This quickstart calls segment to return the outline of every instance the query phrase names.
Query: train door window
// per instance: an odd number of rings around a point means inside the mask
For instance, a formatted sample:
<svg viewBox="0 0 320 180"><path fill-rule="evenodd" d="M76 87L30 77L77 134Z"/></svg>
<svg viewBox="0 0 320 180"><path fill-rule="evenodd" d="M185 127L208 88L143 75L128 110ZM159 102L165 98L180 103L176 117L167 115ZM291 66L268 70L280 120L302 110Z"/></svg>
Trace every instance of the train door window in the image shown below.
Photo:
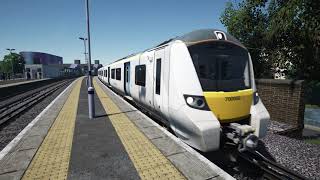
<svg viewBox="0 0 320 180"><path fill-rule="evenodd" d="M117 68L116 71L116 80L121 80L121 68Z"/></svg>
<svg viewBox="0 0 320 180"><path fill-rule="evenodd" d="M129 82L129 66L126 66L126 70L125 68L126 74L125 72L126 76L126 82ZM130 64L129 63L129 65L130 65Z"/></svg>
<svg viewBox="0 0 320 180"><path fill-rule="evenodd" d="M105 75L103 76L107 77L107 70L104 71Z"/></svg>
<svg viewBox="0 0 320 180"><path fill-rule="evenodd" d="M111 69L111 79L115 79L115 69Z"/></svg>
<svg viewBox="0 0 320 180"><path fill-rule="evenodd" d="M137 65L139 66L135 66L135 84L141 86L145 86L146 74L146 65Z"/></svg>
<svg viewBox="0 0 320 180"><path fill-rule="evenodd" d="M156 94L160 95L160 91L161 77L161 58L160 58L156 60Z"/></svg>

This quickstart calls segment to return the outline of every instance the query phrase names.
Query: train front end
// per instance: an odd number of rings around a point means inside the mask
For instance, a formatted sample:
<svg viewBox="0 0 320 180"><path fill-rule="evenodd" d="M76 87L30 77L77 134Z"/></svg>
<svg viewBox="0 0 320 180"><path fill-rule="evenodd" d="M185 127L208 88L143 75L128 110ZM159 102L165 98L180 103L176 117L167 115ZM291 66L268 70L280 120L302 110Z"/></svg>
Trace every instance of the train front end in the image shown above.
<svg viewBox="0 0 320 180"><path fill-rule="evenodd" d="M186 104L191 107L195 104L202 104L207 108L206 110L211 112L213 121L218 121L220 125L220 141L224 142L228 141L233 143L238 146L239 151L244 151L250 149L254 149L257 145L259 137L265 136L270 117L268 112L259 98L255 84L252 63L248 50L235 39L223 31L215 30L204 30L192 33L182 38L185 43L194 67L195 72L202 90L202 95L198 96L185 96ZM203 133L203 142L210 142L207 144L214 144L219 142L211 143L209 137L205 137L205 133ZM208 113L203 108L203 112L199 111L198 114ZM208 147L204 151L215 150ZM211 131L217 131L216 128ZM196 124L198 122L192 120Z"/></svg>

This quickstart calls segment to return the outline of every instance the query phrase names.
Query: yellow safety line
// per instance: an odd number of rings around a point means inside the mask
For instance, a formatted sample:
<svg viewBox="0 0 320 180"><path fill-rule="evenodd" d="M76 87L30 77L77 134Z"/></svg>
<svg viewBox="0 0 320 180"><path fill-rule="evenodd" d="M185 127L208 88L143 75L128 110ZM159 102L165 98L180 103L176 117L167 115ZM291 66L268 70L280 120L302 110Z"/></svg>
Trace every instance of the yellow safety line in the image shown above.
<svg viewBox="0 0 320 180"><path fill-rule="evenodd" d="M69 163L70 159L74 129L77 112L80 91L81 85L83 78L79 78L76 83L73 89L63 107L59 113L56 119L32 161L25 173L22 179L67 179Z"/></svg>
<svg viewBox="0 0 320 180"><path fill-rule="evenodd" d="M108 96L97 83L98 82L94 81L94 86L97 94L105 110L109 116L108 116L117 133L137 171L141 179L175 179L186 179L172 164L147 138L128 118L117 106Z"/></svg>

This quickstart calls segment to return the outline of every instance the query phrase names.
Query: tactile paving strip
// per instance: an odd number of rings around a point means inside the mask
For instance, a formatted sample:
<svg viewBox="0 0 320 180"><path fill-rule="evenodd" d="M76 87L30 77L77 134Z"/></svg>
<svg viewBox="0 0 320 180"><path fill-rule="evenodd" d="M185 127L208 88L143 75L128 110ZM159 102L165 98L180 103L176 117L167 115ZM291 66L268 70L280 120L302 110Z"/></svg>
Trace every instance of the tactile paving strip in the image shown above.
<svg viewBox="0 0 320 180"><path fill-rule="evenodd" d="M139 174L140 178L144 180L155 179L170 179L174 180L181 179L186 179L172 164L146 137L128 118L117 106L107 95L97 83L98 82L94 81L94 86L97 94L107 114L109 114L109 118L126 150L128 154Z"/></svg>
<svg viewBox="0 0 320 180"><path fill-rule="evenodd" d="M77 79L77 81L73 89L63 107L59 113L56 119L32 161L25 173L22 179L67 179L69 163L70 159L73 136L78 104L81 84L83 78Z"/></svg>

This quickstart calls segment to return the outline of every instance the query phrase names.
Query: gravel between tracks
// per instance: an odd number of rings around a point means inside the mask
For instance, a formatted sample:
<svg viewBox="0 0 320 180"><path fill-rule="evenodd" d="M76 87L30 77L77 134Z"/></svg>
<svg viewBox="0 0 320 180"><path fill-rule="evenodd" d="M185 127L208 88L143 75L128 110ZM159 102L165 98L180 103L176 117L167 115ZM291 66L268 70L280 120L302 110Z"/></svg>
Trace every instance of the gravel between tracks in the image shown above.
<svg viewBox="0 0 320 180"><path fill-rule="evenodd" d="M291 169L304 176L311 179L320 179L320 145L306 143L304 141L291 138L284 136L271 133L268 133L267 136L261 139L265 146L268 153L279 163L286 167Z"/></svg>
<svg viewBox="0 0 320 180"><path fill-rule="evenodd" d="M70 81L63 86L59 89L34 106L12 121L4 127L0 129L0 151L18 135L34 118L58 96L72 81Z"/></svg>

